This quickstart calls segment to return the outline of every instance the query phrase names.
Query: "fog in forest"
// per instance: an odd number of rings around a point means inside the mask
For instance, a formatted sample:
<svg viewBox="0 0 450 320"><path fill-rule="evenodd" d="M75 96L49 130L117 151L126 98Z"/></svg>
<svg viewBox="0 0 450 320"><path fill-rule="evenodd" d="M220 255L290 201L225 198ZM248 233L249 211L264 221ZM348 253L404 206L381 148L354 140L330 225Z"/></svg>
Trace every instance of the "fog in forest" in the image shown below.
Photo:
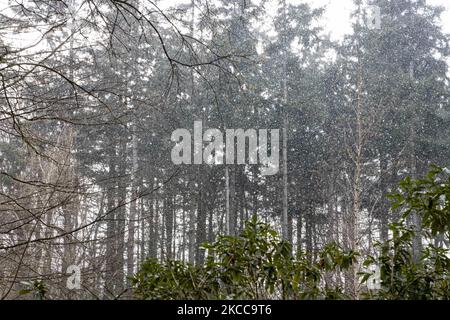
<svg viewBox="0 0 450 320"><path fill-rule="evenodd" d="M240 299L450 299L450 73L450 4L445 0L308 0L122 0L0 0L0 298L5 299Z"/></svg>

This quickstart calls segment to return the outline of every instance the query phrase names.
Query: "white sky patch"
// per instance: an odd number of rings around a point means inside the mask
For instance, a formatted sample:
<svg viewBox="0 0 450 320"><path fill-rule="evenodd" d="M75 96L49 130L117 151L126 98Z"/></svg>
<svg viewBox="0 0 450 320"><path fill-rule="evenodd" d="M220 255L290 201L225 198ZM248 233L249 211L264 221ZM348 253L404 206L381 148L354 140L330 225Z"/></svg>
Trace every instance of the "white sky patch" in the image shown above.
<svg viewBox="0 0 450 320"><path fill-rule="evenodd" d="M334 41L342 39L344 35L352 33L352 26L350 16L353 9L353 0L307 0L306 2L313 8L325 7L326 9L322 17L321 22L324 28L324 32L330 35L331 40L335 40ZM292 3L301 3L302 1L297 0L293 0Z"/></svg>
<svg viewBox="0 0 450 320"><path fill-rule="evenodd" d="M321 20L325 32L330 34L332 40L341 40L345 34L351 34L352 30L352 25L350 17L352 10L354 10L354 5L353 0L287 0L285 3L294 5L302 3L308 3L313 8L326 7L326 10ZM426 0L427 4L437 6L443 6L446 10L442 15L441 20L444 32L450 33L450 0ZM163 10L177 5L178 4L189 4L191 0L165 0L158 4ZM265 5L268 16L274 16L280 1L276 0L270 0ZM257 5L262 1L258 0L251 0L252 5ZM270 32L269 36L275 35L274 33L269 31Z"/></svg>
<svg viewBox="0 0 450 320"><path fill-rule="evenodd" d="M313 8L325 7L325 11L318 24L323 27L323 32L329 35L332 41L337 41L342 40L345 35L352 33L352 21L350 16L355 7L354 6L353 0L286 0L287 4L295 5L303 3L307 3ZM38 41L42 35L42 30L31 30L31 32L13 33L5 29L0 35L6 43L12 45L13 48L21 48L29 46ZM266 16L263 19L256 21L254 27L274 40L276 33L273 29L273 20L275 17L277 9L280 4L280 0L268 0L265 5ZM442 13L441 20L441 24L443 31L450 34L450 0L426 0L428 5L443 6L446 10ZM189 5L192 0L165 0L158 3L159 8L164 11L168 10L179 5ZM5 0L0 0L0 13L11 16L11 10L9 10L9 1ZM43 41L39 45L33 48L33 50L43 49L47 42ZM261 0L251 0L251 5L259 5ZM257 50L260 54L263 47L259 44ZM216 2L215 0L210 0L210 4Z"/></svg>
<svg viewBox="0 0 450 320"><path fill-rule="evenodd" d="M287 0L286 3L294 5L307 2L313 8L325 7L326 9L320 23L324 28L324 32L330 35L332 40L341 40L345 34L351 34L352 30L352 25L350 15L354 7L353 0ZM450 0L426 0L427 4L432 5L445 7L445 12L443 12L441 19L441 24L445 33L450 33ZM158 5L162 10L166 10L172 7L183 4L188 5L191 0L165 0L158 3ZM269 0L265 6L269 19L274 17L280 1L276 0ZM36 39L37 34L27 36L22 34L20 38L16 35L8 34L12 38L7 42L23 42L27 38L32 38ZM0 0L0 13L8 14L9 1L5 0ZM263 30L267 31L269 36L275 36L276 34L273 30L267 29L267 24L265 29L262 25ZM251 0L252 5L258 5L261 0Z"/></svg>

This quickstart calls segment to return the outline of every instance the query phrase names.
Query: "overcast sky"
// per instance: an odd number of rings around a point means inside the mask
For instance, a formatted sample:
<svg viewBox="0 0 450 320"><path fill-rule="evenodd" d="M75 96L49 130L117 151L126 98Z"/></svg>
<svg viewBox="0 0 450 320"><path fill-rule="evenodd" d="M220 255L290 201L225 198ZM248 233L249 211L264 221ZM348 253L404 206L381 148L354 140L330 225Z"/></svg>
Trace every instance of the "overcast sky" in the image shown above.
<svg viewBox="0 0 450 320"><path fill-rule="evenodd" d="M325 33L330 33L331 39L336 40L342 39L343 35L351 32L351 24L350 15L353 8L353 0L286 0L288 4L296 4L304 2L309 3L313 8L325 6L326 10L321 22L320 22L324 27ZM445 7L446 9L441 18L441 24L445 33L450 33L450 0L427 0L426 3L433 5L439 5ZM190 3L192 0L166 0L162 1L158 1L158 4L163 10L174 5L182 3ZM23 35L19 39L19 35L10 35L1 34L16 45L20 46L18 43L25 41L26 42L31 40L29 36ZM269 15L274 15L279 0L269 0L265 7L266 11ZM7 14L9 5L8 0L0 0L0 12ZM262 0L251 0L253 4L259 3ZM270 30L266 27L260 25L263 29ZM37 36L31 36L31 38L35 38Z"/></svg>
<svg viewBox="0 0 450 320"><path fill-rule="evenodd" d="M307 2L314 8L319 7L326 7L326 11L322 19L322 23L325 28L325 32L330 34L333 40L340 40L344 34L351 33L351 24L350 15L353 8L353 0L286 0L287 4L295 4ZM443 6L447 10L443 13L441 22L444 32L450 33L450 0L426 0L427 4ZM158 3L161 7L166 8L178 3L190 3L191 0L165 0ZM279 0L269 0L265 7L268 14L274 14ZM251 0L253 4L259 3L261 0Z"/></svg>
<svg viewBox="0 0 450 320"><path fill-rule="evenodd" d="M346 33L350 33L351 29L350 14L353 7L353 0L307 0L306 2L310 3L312 7L326 6L327 10L323 18L323 23L331 34L333 39L339 39ZM427 0L427 4L444 6L446 10L442 17L442 24L444 32L450 33L450 0ZM299 3L304 1L296 0L287 0L288 3Z"/></svg>

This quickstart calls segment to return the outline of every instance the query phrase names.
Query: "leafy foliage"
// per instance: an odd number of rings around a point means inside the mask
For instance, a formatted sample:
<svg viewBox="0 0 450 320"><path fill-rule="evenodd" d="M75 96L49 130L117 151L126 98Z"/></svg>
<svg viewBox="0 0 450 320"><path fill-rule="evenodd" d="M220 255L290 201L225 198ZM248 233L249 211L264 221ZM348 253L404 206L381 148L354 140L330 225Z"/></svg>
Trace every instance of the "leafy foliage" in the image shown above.
<svg viewBox="0 0 450 320"><path fill-rule="evenodd" d="M40 300L44 300L47 292L47 288L45 286L43 281L41 280L35 280L32 282L28 283L24 283L25 287L18 292L20 296L23 296L32 294L34 298L36 298Z"/></svg>
<svg viewBox="0 0 450 320"><path fill-rule="evenodd" d="M201 246L209 252L205 264L201 266L195 266L179 261L158 262L155 258L146 260L141 269L132 279L137 297L144 299L339 299L348 298L338 285L329 286L325 279L328 273L347 270L355 263L358 253L344 250L336 243L327 244L317 255L317 259L312 259L310 253L300 252L294 257L290 244L280 238L278 234L269 224L259 221L254 215L251 220L246 222L245 228L239 236L221 236L213 243L205 243ZM449 244L450 219L450 178L445 176L444 170L433 165L426 178L416 179L407 178L399 183L399 191L390 195L393 209L402 212L401 220L390 225L390 237L386 242L377 244L378 256L367 256L363 263L363 267L377 266L380 270L380 289L364 291L360 298L383 299L450 299L450 252L444 244ZM424 244L419 259L415 258L413 247L414 238L420 236ZM421 228L420 233L407 223L412 214L417 214L421 219ZM366 285L372 280L373 272L361 272L361 282Z"/></svg>
<svg viewBox="0 0 450 320"><path fill-rule="evenodd" d="M450 252L448 248L450 225L450 177L446 176L443 169L433 165L428 174L423 179L412 179L408 177L399 183L400 191L390 195L393 209L401 210L402 216L399 222L391 224L390 228L392 236L387 242L378 244L379 253L378 257L369 256L364 263L365 266L376 264L380 267L381 287L379 291L375 293L374 297L385 299L450 299ZM414 214L421 218L421 231L416 230L407 224L408 219ZM424 245L417 260L413 248L413 242L415 237L419 237ZM365 276L362 280L367 281L369 277Z"/></svg>
<svg viewBox="0 0 450 320"><path fill-rule="evenodd" d="M312 262L308 255L301 253L295 258L292 254L292 249L289 243L280 239L279 235L267 224L260 221L254 215L251 220L247 221L245 228L239 236L221 236L213 243L204 243L202 247L208 251L208 256L204 265L200 267L177 261L167 261L160 263L154 259L149 259L143 264L142 268L132 279L137 297L145 299L273 299L277 298L288 299L294 299L307 298L311 299L344 297L340 288L331 289L321 285L327 272L339 269L343 270L349 268L355 260L356 253L351 251L346 252L335 243L328 245L318 255L317 261Z"/></svg>

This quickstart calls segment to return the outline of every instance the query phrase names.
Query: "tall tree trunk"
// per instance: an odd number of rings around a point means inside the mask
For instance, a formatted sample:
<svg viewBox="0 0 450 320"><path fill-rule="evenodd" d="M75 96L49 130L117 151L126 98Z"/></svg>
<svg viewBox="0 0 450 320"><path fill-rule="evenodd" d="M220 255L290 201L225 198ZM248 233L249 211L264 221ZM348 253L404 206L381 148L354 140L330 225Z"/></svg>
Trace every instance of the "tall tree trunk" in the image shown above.
<svg viewBox="0 0 450 320"><path fill-rule="evenodd" d="M196 252L195 261L198 266L202 265L204 261L204 256L205 254L204 249L201 249L200 246L202 243L206 241L206 221L207 215L205 201L205 188L203 176L203 172L199 172L199 190L197 208L198 215L197 216L197 222L196 245Z"/></svg>
<svg viewBox="0 0 450 320"><path fill-rule="evenodd" d="M384 242L388 240L388 230L389 203L387 198L388 190L388 180L389 182L388 174L389 176L388 167L388 162L386 156L380 153L380 182L381 200L381 204L379 209L380 229L380 233L381 241Z"/></svg>
<svg viewBox="0 0 450 320"><path fill-rule="evenodd" d="M283 176L282 183L283 187L282 208L282 216L281 220L282 232L282 238L292 243L292 234L290 235L288 226L289 222L288 215L288 184L287 169L288 163L287 156L288 140L287 130L288 126L287 111L288 91L287 84L287 56L288 44L286 39L287 33L286 0L282 0L283 20L283 57L283 128L282 132L283 140Z"/></svg>
<svg viewBox="0 0 450 320"><path fill-rule="evenodd" d="M364 146L363 127L362 93L363 87L363 72L359 55L360 55L360 50L358 44L357 79L355 114L356 112L355 142L351 152L351 157L353 161L354 170L353 172L352 199L353 201L348 223L348 234L349 248L355 252L359 252L359 219L361 207L361 179L363 160L363 150ZM359 294L358 273L359 267L359 263L357 260L351 267L349 271L347 280L348 284L349 294L355 299L357 299Z"/></svg>
<svg viewBox="0 0 450 320"><path fill-rule="evenodd" d="M237 221L236 206L236 194L235 190L236 184L236 179L235 168L227 165L225 168L226 197L226 229L228 235L236 235L236 225Z"/></svg>
<svg viewBox="0 0 450 320"><path fill-rule="evenodd" d="M208 237L207 239L209 243L212 243L214 240L215 234L214 236L213 218L214 212L213 208L210 208L208 211Z"/></svg>
<svg viewBox="0 0 450 320"><path fill-rule="evenodd" d="M314 207L312 204L308 204L307 207L305 217L305 242L306 248L305 248L307 256L310 261L312 261L313 253L313 231Z"/></svg>
<svg viewBox="0 0 450 320"><path fill-rule="evenodd" d="M161 232L159 241L160 245L160 259L163 260L166 258L165 251L165 234L166 216L164 212L166 203L164 202L166 201L162 200L162 208L159 208L159 201L158 204L158 208L161 209L161 220L162 218L161 225ZM159 217L159 212L158 215Z"/></svg>
<svg viewBox="0 0 450 320"><path fill-rule="evenodd" d="M184 190L181 196L181 200L182 220L182 230L181 251L181 259L184 263L186 260L186 254L187 234L188 230L187 226L186 211L186 196Z"/></svg>
<svg viewBox="0 0 450 320"><path fill-rule="evenodd" d="M107 183L106 187L107 213L106 249L105 256L106 254L105 291L106 298L110 297L115 291L115 283L116 275L115 271L116 249L115 243L116 231L115 218L116 214L115 210L116 206L116 187L114 183ZM107 152L109 167L108 173L111 178L116 176L116 148L114 139L110 138L108 143Z"/></svg>
<svg viewBox="0 0 450 320"><path fill-rule="evenodd" d="M125 203L127 199L127 192L126 188L127 184L125 179L126 175L126 169L127 165L126 161L127 155L127 147L126 138L122 136L119 140L120 159L119 168L120 177L118 179L118 198L120 206L117 210L116 225L117 235L116 239L117 243L116 256L116 271L117 269L116 286L117 294L121 294L124 290L125 286L124 282L125 278L124 270L125 264L125 260L124 256L126 252L125 243L126 219L126 206L122 204Z"/></svg>
<svg viewBox="0 0 450 320"><path fill-rule="evenodd" d="M413 225L415 233L413 240L412 247L413 259L415 263L419 262L421 254L423 248L421 232L421 218L419 214L414 211L411 216L410 220ZM416 121L414 116L412 122L410 126L410 143L411 147L410 154L410 175L412 178L416 178L418 171L416 151L416 141L417 137L416 128ZM414 61L411 59L409 68L410 76L411 81L414 82L415 78L414 73Z"/></svg>
<svg viewBox="0 0 450 320"><path fill-rule="evenodd" d="M135 221L137 216L138 202L138 198L130 203L130 207L128 223L127 255L127 276L129 277L134 274L134 257L135 235ZM137 146L136 127L137 126L133 125L132 132L132 161L131 184L131 198L134 199L137 197L138 183L137 173L138 171L138 161ZM127 285L130 285L129 280ZM139 221L142 223L144 221Z"/></svg>
<svg viewBox="0 0 450 320"><path fill-rule="evenodd" d="M165 225L165 230L166 250L165 248L166 259L172 259L173 257L172 247L173 235L174 218L173 213L173 200L171 195L167 195L165 198L164 203Z"/></svg>
<svg viewBox="0 0 450 320"><path fill-rule="evenodd" d="M298 212L296 221L297 225L296 224L297 231L296 229L297 235L297 241L296 239L297 247L297 254L299 254L302 250L302 226L303 228L302 213L300 212Z"/></svg>
<svg viewBox="0 0 450 320"><path fill-rule="evenodd" d="M149 249L148 253L149 257L153 258L157 258L157 243L159 226L158 223L158 214L157 199L155 195L151 195L153 196L149 199L149 215L150 213L149 222ZM155 188L155 185L153 181L153 185Z"/></svg>
<svg viewBox="0 0 450 320"><path fill-rule="evenodd" d="M139 240L140 246L140 254L139 261L142 262L146 259L146 250L145 246L147 237L146 238L147 231L146 233L147 227L149 228L151 224L151 218L145 213L144 206L144 199L140 197L139 202L139 206L140 210L139 210L140 232L140 236ZM143 183L142 178L141 181L140 186L142 187Z"/></svg>
<svg viewBox="0 0 450 320"><path fill-rule="evenodd" d="M195 210L191 210L189 218L188 239L189 244L188 251L188 259L190 264L194 264L195 263L196 243L196 219Z"/></svg>

